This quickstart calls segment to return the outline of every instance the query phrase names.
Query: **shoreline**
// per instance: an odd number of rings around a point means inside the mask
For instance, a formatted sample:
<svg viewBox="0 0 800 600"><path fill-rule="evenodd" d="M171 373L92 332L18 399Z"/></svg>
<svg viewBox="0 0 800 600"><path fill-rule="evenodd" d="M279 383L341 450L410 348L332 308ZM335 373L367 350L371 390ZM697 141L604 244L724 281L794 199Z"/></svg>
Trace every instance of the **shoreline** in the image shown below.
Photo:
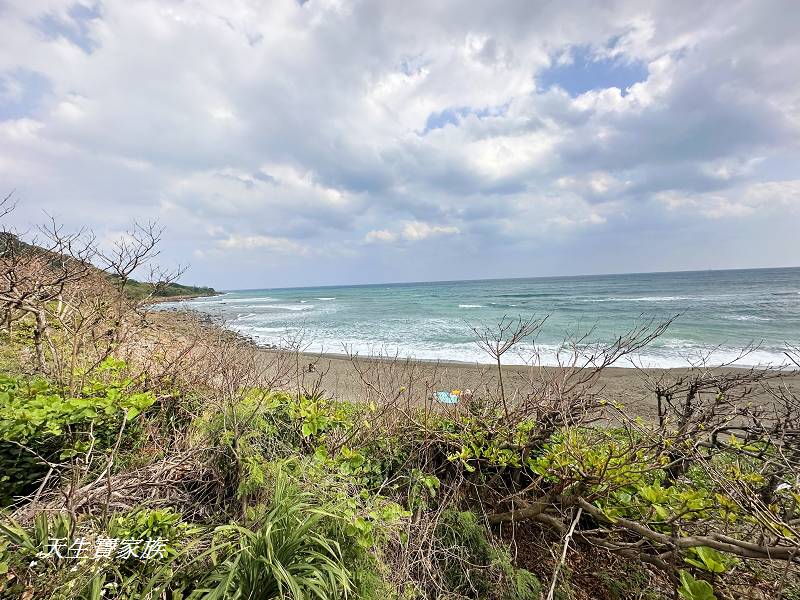
<svg viewBox="0 0 800 600"><path fill-rule="evenodd" d="M470 362L398 358L383 356L349 356L343 353L293 352L286 349L262 347L251 338L226 327L211 315L175 308L167 310L157 310L149 313L155 325L166 329L170 337L176 340L196 326L232 337L258 352L266 364L288 354L296 359L297 379L290 384L291 389L317 381L325 393L339 401L366 401L371 393L361 380L358 371L375 373L380 371L386 380L390 379L398 385L408 385L419 391L420 401L424 401L431 391L467 390L495 392L498 381L497 365ZM655 394L648 388L647 380L671 379L687 371L687 367L659 368L643 368L612 366L606 367L598 378L597 389L601 396L611 402L621 402L629 414L655 420L657 415ZM502 376L508 395L525 394L530 390L532 381L555 377L569 367L510 365L502 365ZM752 370L748 367L717 367L721 373L744 372ZM800 373L787 373L785 381L800 388ZM751 399L757 402L764 402L768 396L760 389L754 389Z"/></svg>
<svg viewBox="0 0 800 600"><path fill-rule="evenodd" d="M174 302L181 302L194 299L215 297L225 295L225 292L216 292L209 294L191 294L172 296L156 296L149 298L146 302L146 304L158 304Z"/></svg>
<svg viewBox="0 0 800 600"><path fill-rule="evenodd" d="M286 352L294 354L295 350L273 344L262 344L254 337L227 326L225 320L220 316L181 307L174 307L158 310L154 312L176 315L217 327L223 330L258 349L269 352ZM355 353L359 361L370 361L385 362L391 360L409 361L421 364L460 367L477 367L496 368L496 363L467 360L424 358L403 355L377 354L365 354ZM678 372L685 371L689 365L688 360L685 366L652 366L642 367L628 363L628 366L615 365L607 368L635 372ZM779 371L779 369L760 364L720 365L708 364L705 368L741 371L755 369L761 371ZM349 360L350 355L344 352L301 350L299 354L310 358L321 357L337 360ZM530 368L555 369L569 368L562 365L519 363L503 363L503 368L526 369ZM212 295L161 299L151 304L161 304L193 299L199 297L214 297L225 295L224 291Z"/></svg>

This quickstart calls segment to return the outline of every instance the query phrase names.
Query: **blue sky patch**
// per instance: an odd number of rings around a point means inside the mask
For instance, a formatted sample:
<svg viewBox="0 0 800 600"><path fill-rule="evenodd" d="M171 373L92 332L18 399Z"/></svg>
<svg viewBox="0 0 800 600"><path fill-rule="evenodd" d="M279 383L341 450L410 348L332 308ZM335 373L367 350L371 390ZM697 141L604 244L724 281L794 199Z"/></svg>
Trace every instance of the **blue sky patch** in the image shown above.
<svg viewBox="0 0 800 600"><path fill-rule="evenodd" d="M44 96L51 91L51 85L48 79L39 73L28 69L19 68L12 71L0 74L0 121L29 117L34 115Z"/></svg>
<svg viewBox="0 0 800 600"><path fill-rule="evenodd" d="M608 58L598 57L594 55L590 46L575 46L572 50L572 63L560 65L556 64L537 75L537 83L541 89L548 89L554 86L558 86L563 89L573 97L580 95L588 91L613 87L619 88L624 94L626 89L638 82L646 80L648 75L647 67L644 63L636 61L630 63L619 58Z"/></svg>
<svg viewBox="0 0 800 600"><path fill-rule="evenodd" d="M467 116L472 110L468 107L452 107L436 113L431 113L428 117L423 133L427 133L432 130L442 128L449 124L458 125L461 119Z"/></svg>
<svg viewBox="0 0 800 600"><path fill-rule="evenodd" d="M433 130L442 128L449 124L458 126L462 120L471 114L481 119L490 116L503 116L507 111L508 105L504 105L501 107L488 107L476 109L467 106L461 107L449 107L441 111L432 113L428 116L425 127L422 133L424 135Z"/></svg>
<svg viewBox="0 0 800 600"><path fill-rule="evenodd" d="M97 45L91 38L89 28L90 21L101 16L99 4L90 7L80 4L74 4L68 11L68 19L64 19L52 14L47 14L39 19L36 23L39 29L50 39L65 38L90 55Z"/></svg>

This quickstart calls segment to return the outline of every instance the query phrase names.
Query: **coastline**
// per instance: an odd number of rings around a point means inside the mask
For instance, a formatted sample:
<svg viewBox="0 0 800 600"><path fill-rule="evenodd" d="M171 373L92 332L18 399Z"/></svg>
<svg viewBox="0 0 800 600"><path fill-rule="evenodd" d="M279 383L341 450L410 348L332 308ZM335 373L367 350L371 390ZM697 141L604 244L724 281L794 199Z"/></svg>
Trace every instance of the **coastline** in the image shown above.
<svg viewBox="0 0 800 600"><path fill-rule="evenodd" d="M433 391L454 389L495 392L498 382L497 366L489 364L455 361L408 359L401 357L347 355L343 353L291 352L287 350L260 346L252 339L226 327L213 317L192 311L176 308L168 310L158 310L149 312L151 321L157 328L166 330L171 339L178 340L196 326L256 350L265 363L275 362L283 355L291 355L296 364L299 379L290 384L291 388L317 380L326 394L338 400L359 402L368 399L369 393L359 375L359 371L370 373L383 371L399 381L403 378L418 391L420 403ZM641 368L609 366L600 374L596 389L603 399L623 404L630 415L654 420L657 416L655 395L648 387L648 383L662 378L669 379L686 372L686 368ZM530 389L531 383L563 375L565 368L548 366L502 365L502 376L508 397L523 394ZM751 398L756 403L764 402L769 398L761 388L753 390ZM743 367L718 368L720 373L743 373L751 369ZM800 373L787 374L785 381L794 385L800 385Z"/></svg>
<svg viewBox="0 0 800 600"><path fill-rule="evenodd" d="M173 302L181 302L201 298L215 297L224 295L224 292L215 292L210 294L206 293L190 294L170 296L161 296L148 298L145 304L157 304Z"/></svg>
<svg viewBox="0 0 800 600"><path fill-rule="evenodd" d="M557 366L561 345L567 337L600 343L627 334L631 327L670 321L668 330L634 357L637 365L656 368L680 367L712 352L714 363L728 364L740 358L740 349L749 348L748 355L736 365L776 366L785 362L785 341L800 338L800 270L763 270L676 274L671 273L512 280L506 279L375 285L230 290L223 296L165 305L204 312L224 320L225 325L252 337L260 344L289 345L284 336L303 336L311 351L338 354L349 350L371 355L398 352L425 360L487 362L489 357L474 344L472 329L492 328L504 319L537 318L545 320L535 333L536 349L531 346L532 337L504 356L508 363L523 364L538 350L542 364ZM626 360L618 366L632 367Z"/></svg>

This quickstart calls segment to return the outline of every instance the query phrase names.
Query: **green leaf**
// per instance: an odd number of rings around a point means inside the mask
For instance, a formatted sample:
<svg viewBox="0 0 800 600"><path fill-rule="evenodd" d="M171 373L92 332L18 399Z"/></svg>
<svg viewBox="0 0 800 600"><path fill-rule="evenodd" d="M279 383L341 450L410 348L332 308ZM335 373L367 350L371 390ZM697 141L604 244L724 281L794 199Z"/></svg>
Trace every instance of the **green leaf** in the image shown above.
<svg viewBox="0 0 800 600"><path fill-rule="evenodd" d="M684 600L716 600L712 586L707 582L695 579L691 574L684 570L680 570L679 575L681 584L677 591Z"/></svg>
<svg viewBox="0 0 800 600"><path fill-rule="evenodd" d="M705 547L691 548L689 552L697 558L685 557L685 562L709 572L716 573L724 573L726 570L725 558L721 553L711 548Z"/></svg>
<svg viewBox="0 0 800 600"><path fill-rule="evenodd" d="M669 511L664 507L654 503L653 507L659 519L663 520L667 520L669 516Z"/></svg>

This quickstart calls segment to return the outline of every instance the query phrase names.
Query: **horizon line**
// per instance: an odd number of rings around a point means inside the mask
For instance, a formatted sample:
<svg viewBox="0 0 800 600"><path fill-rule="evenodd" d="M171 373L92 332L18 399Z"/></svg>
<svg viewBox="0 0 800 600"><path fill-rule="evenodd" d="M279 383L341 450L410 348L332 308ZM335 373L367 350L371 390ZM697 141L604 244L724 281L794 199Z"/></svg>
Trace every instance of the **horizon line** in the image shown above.
<svg viewBox="0 0 800 600"><path fill-rule="evenodd" d="M431 280L425 281L421 280L347 284L302 285L294 286L219 289L220 292L242 292L264 290L285 290L331 288L354 287L387 286L412 285L419 284L464 283L471 283L493 281L504 281L542 279L561 279L634 275L659 275L689 273L725 272L738 271L791 270L800 269L800 266L790 266L786 267L757 267L710 269L685 269L662 271L617 272L590 274L507 277L491 277L487 278Z"/></svg>

